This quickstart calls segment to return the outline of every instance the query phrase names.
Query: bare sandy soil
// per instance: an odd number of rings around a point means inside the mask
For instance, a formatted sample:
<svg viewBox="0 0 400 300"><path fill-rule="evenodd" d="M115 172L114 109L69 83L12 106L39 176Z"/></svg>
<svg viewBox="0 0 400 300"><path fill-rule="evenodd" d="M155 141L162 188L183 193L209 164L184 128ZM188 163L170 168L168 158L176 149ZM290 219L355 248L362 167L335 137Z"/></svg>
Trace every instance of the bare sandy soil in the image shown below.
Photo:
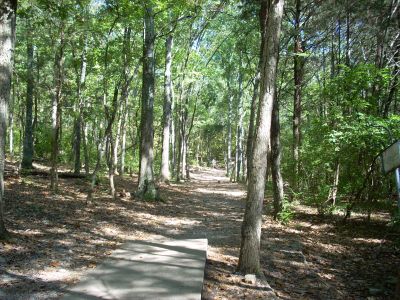
<svg viewBox="0 0 400 300"><path fill-rule="evenodd" d="M224 175L224 171L215 169L193 170L190 182L160 186L160 193L165 202L144 202L127 196L123 191L134 194L137 178L117 177L118 198L114 200L107 195L107 183L100 184L91 203L86 203L87 183L80 179L61 179L59 195L51 195L48 178L37 176L10 176L6 183L6 210L7 226L12 234L11 240L0 243L0 299L57 299L62 295L66 287L78 281L83 274L98 264L126 239L148 239L159 236L174 238L207 238L209 242L208 256L205 273L203 299L366 299L390 299L394 297L394 289L400 264L400 246L399 233L388 227L386 216L373 216L369 225L360 217L353 218L345 226L334 216L327 218L320 218L314 209L302 206L296 207L296 216L287 227L273 221L268 215L264 218L261 259L266 281L262 280L253 285L245 283L242 276L235 274L240 242L240 229L244 208L245 190L242 185L230 182Z"/></svg>

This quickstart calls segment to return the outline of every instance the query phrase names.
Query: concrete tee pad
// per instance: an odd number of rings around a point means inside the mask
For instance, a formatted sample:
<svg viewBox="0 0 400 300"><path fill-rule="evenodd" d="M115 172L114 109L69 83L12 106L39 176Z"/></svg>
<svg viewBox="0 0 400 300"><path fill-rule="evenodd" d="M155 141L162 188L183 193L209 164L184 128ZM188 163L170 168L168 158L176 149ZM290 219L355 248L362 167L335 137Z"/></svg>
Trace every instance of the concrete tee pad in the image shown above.
<svg viewBox="0 0 400 300"><path fill-rule="evenodd" d="M90 272L81 282L70 288L63 298L64 300L91 299L149 299L200 300L203 284L204 271L207 249L207 239L184 239L180 240L159 239L147 241L130 241L124 244L94 270Z"/></svg>

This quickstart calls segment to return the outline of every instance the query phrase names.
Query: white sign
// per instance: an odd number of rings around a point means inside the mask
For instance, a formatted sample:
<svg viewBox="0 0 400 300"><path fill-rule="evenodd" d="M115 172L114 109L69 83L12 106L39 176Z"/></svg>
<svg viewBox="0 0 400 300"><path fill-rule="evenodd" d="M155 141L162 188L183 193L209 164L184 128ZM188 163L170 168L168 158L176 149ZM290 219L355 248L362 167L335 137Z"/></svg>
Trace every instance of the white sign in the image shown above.
<svg viewBox="0 0 400 300"><path fill-rule="evenodd" d="M383 151L382 155L383 165L383 169L384 173L387 173L394 170L399 167L400 167L400 140L393 144Z"/></svg>

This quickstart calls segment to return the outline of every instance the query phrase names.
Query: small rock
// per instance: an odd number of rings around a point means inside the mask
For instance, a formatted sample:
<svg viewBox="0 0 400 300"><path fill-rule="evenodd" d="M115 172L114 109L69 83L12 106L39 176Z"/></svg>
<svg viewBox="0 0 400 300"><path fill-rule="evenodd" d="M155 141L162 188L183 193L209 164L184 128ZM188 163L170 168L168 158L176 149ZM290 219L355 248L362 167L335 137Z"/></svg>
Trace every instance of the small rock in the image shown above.
<svg viewBox="0 0 400 300"><path fill-rule="evenodd" d="M253 284L253 286L256 282L256 278L255 274L246 274L244 280L245 283Z"/></svg>

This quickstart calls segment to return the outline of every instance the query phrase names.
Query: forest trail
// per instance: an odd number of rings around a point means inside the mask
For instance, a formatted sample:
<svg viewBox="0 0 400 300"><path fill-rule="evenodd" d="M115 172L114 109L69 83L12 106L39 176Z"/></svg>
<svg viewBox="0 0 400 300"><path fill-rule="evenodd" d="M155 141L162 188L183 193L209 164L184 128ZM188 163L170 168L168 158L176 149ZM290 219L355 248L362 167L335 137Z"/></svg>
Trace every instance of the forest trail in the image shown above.
<svg viewBox="0 0 400 300"><path fill-rule="evenodd" d="M394 286L400 257L398 249L398 236L387 229L384 219L374 214L369 225L356 215L347 225L342 225L335 216L323 218L318 216L316 210L303 206L297 206L293 220L285 226L273 221L267 214L264 218L261 251L262 269L271 288L263 281L253 284L243 283L243 277L235 274L240 244L240 231L244 210L245 188L242 184L229 182L222 169L195 168L192 172L190 181L160 186L160 193L165 202L145 202L129 197L123 191L134 193L136 186L137 178L118 176L116 183L119 197L114 200L108 195L106 180L96 188L94 201L86 206L87 182L81 179L60 179L60 193L54 197L48 190L48 179L39 176L9 177L6 184L8 227L13 235L13 240L0 244L0 299L57 299L72 285L77 283L87 272L94 268L127 240L149 240L158 238L179 239L208 238L208 248L203 293L203 299L267 299L276 297L282 299L327 299L364 298L374 294L377 300L385 298ZM266 212L270 203L268 198L266 204Z"/></svg>

